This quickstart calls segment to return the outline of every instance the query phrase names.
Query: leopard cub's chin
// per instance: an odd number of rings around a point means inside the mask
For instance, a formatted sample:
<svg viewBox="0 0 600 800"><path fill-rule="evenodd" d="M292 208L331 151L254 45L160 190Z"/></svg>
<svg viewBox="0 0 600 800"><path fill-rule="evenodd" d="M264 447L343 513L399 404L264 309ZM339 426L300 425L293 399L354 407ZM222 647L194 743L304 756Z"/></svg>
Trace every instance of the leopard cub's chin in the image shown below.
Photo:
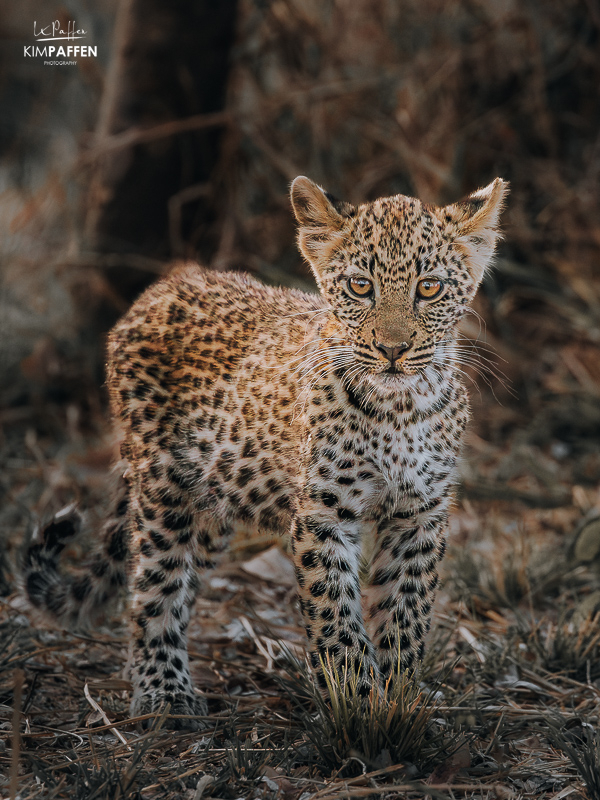
<svg viewBox="0 0 600 800"><path fill-rule="evenodd" d="M384 371L374 372L369 375L369 382L380 390L386 390L390 392L394 392L400 390L413 382L415 375L404 371L398 371L392 372L388 370L382 370Z"/></svg>

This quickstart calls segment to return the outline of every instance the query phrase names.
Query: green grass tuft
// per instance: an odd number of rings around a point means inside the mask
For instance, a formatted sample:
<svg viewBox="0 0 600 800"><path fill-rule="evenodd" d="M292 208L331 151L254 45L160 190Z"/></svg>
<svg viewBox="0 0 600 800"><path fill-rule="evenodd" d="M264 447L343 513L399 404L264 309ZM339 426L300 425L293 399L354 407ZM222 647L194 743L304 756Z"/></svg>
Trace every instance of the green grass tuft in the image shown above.
<svg viewBox="0 0 600 800"><path fill-rule="evenodd" d="M322 694L306 667L295 660L290 663L289 675L280 682L295 706L300 723L324 770L346 776L397 765L411 766L411 775L422 774L428 765L447 755L448 749L441 732L434 722L438 706L435 698L437 688L425 689L420 685L418 676L408 671L395 673L381 688L377 680L372 680L372 688L366 697L357 695L357 674L347 666L339 673L329 660L320 662L327 684Z"/></svg>

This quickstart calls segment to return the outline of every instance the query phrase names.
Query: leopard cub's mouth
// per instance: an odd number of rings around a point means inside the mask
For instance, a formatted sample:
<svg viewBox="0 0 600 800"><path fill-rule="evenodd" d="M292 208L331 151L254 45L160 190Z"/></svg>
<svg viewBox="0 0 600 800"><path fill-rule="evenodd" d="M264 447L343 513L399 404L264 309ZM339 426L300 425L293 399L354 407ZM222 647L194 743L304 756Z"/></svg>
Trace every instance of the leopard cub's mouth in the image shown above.
<svg viewBox="0 0 600 800"><path fill-rule="evenodd" d="M386 367L385 368L371 373L371 379L377 383L390 386L415 377L421 374L429 365L433 359L428 357L426 360L420 360L417 365L409 359L401 358Z"/></svg>

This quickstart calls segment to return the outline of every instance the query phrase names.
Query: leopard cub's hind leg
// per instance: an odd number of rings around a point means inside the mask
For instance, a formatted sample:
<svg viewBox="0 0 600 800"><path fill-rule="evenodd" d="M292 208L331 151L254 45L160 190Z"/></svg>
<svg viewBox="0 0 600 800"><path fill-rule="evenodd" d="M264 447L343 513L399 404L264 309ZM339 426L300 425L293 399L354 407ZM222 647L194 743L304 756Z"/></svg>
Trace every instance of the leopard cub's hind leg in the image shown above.
<svg viewBox="0 0 600 800"><path fill-rule="evenodd" d="M187 628L202 572L213 565L211 556L222 536L222 529L204 514L196 512L190 500L184 496L161 494L161 503L153 505L148 495L156 496L144 486L132 499L133 526L132 543L132 570L130 578L132 639L130 649L130 671L134 689L131 710L134 716L159 712L169 705L171 716L206 716L207 710L205 700L196 694L190 674L187 644ZM168 727L202 729L202 719L170 719Z"/></svg>

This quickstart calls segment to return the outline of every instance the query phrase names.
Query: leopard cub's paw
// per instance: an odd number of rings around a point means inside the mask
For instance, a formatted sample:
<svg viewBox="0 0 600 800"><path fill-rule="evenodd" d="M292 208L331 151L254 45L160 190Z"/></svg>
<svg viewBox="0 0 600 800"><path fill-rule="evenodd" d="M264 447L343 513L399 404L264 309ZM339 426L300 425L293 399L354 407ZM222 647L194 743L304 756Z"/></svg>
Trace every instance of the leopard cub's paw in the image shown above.
<svg viewBox="0 0 600 800"><path fill-rule="evenodd" d="M155 693L151 694L145 694L133 699L131 706L131 717L144 716L152 713L158 716L163 713L168 703L170 707L164 727L171 730L202 730L209 726L206 720L195 719L191 717L206 717L208 713L206 701L202 698L192 694L174 694ZM151 727L156 717L139 721L141 726L146 729ZM187 718L173 718L178 716Z"/></svg>

